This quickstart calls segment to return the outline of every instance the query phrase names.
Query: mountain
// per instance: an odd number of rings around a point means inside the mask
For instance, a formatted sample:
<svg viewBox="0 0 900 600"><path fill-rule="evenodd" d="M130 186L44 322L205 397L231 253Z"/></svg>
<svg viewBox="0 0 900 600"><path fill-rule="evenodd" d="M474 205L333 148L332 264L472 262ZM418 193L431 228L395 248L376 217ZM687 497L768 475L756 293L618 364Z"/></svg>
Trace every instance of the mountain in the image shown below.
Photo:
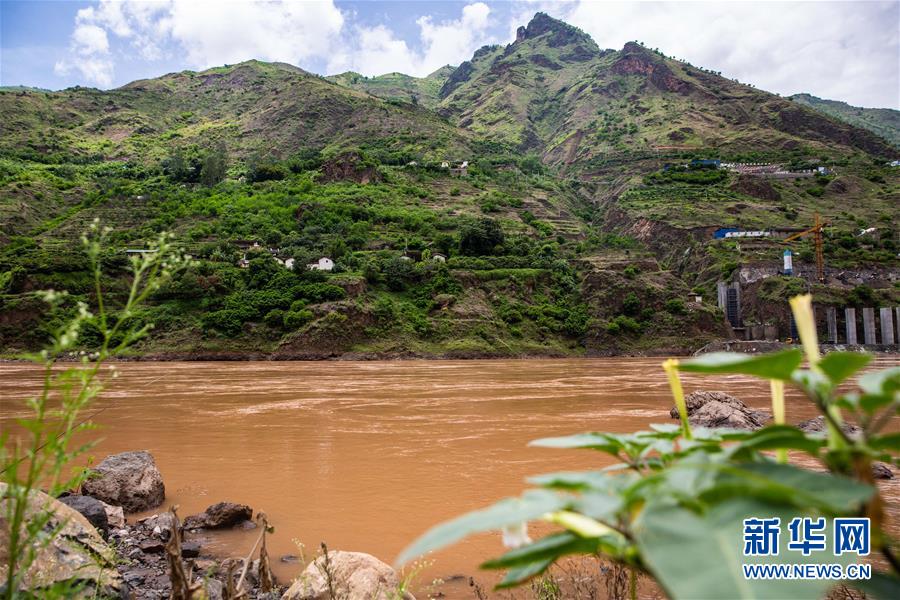
<svg viewBox="0 0 900 600"><path fill-rule="evenodd" d="M57 92L0 89L0 356L40 347L49 332L72 314L73 306L48 311L35 290L67 290L73 300L93 301L94 280L78 240L96 219L108 227L104 282L114 304L129 287L126 249L143 249L164 230L197 264L160 290L137 318L156 325L153 337L137 350L141 355L198 358L261 356L286 358L551 355L685 353L733 335L715 304L717 281L739 279L746 286L742 301L745 321L788 327L787 294L809 289L828 306L895 306L900 301L897 210L900 170L884 163L900 153L877 135L797 103L733 81L632 42L617 50L603 49L582 31L538 12L509 45L484 46L457 67L444 67L421 79L396 73L368 78L351 72L324 78L289 65L254 61L136 81L115 90L73 88ZM827 285L813 279L815 250L808 237L794 242L796 278L777 277L784 246L778 239L718 239L717 230L803 231L820 215L829 223L824 239ZM777 177L732 172L703 159L767 164ZM325 256L334 260L334 272L286 270L284 260L307 265Z"/></svg>
<svg viewBox="0 0 900 600"><path fill-rule="evenodd" d="M290 65L251 61L197 72L172 73L156 79L135 81L110 92L78 87L58 92L0 92L0 112L4 117L4 135L0 141L0 152L26 157L58 153L61 160L86 160L93 155L119 160L162 160L172 146L195 144L210 146L222 140L233 154L243 156L258 154L281 159L301 150L356 146L372 140L389 149L417 149L422 155L439 157L466 147L468 135L425 108L406 103L390 102L331 82Z"/></svg>
<svg viewBox="0 0 900 600"><path fill-rule="evenodd" d="M633 42L618 51L603 50L583 31L539 12L527 26L519 28L515 42L506 47L484 47L453 73L441 90L440 112L473 133L539 154L546 163L587 165L611 152L651 151L662 146L716 152L738 152L778 149L789 151L803 145L822 150L861 151L888 156L895 151L879 137L782 98L673 59Z"/></svg>
<svg viewBox="0 0 900 600"><path fill-rule="evenodd" d="M391 73L373 77L366 77L356 72L347 72L327 77L327 79L340 85L368 93L381 98L418 104L433 109L438 103L440 89L456 68L449 65L440 68L423 78L415 77L399 73Z"/></svg>
<svg viewBox="0 0 900 600"><path fill-rule="evenodd" d="M887 140L896 147L900 147L900 111L886 108L865 108L853 106L841 101L822 99L806 93L789 96L790 100L809 107L852 125L866 129Z"/></svg>

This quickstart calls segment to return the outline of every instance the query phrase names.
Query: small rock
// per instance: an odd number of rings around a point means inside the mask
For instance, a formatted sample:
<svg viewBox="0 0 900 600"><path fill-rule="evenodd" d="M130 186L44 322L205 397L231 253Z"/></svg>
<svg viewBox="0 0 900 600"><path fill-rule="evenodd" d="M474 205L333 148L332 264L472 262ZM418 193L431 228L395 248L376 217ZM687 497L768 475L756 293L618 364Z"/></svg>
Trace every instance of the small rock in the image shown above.
<svg viewBox="0 0 900 600"><path fill-rule="evenodd" d="M85 517L101 534L106 535L109 530L108 518L102 502L90 496L78 495L70 495L59 498L59 501L77 511Z"/></svg>
<svg viewBox="0 0 900 600"><path fill-rule="evenodd" d="M396 572L388 565L368 554L355 552L332 551L328 553L331 581L335 597L374 600L386 600L396 598L400 580ZM299 577L283 596L283 600L316 600L329 597L329 586L324 574L325 566L324 557L320 556L314 562L310 563ZM402 596L403 600L415 600L411 594L407 592Z"/></svg>
<svg viewBox="0 0 900 600"><path fill-rule="evenodd" d="M114 506L101 501L100 501L107 515L107 520L110 527L116 527L120 528L125 526L126 522L123 508L120 506Z"/></svg>
<svg viewBox="0 0 900 600"><path fill-rule="evenodd" d="M300 562L300 558L295 555L287 554L289 555L284 555L280 557L280 562L285 563L291 564L292 563L296 563Z"/></svg>
<svg viewBox="0 0 900 600"><path fill-rule="evenodd" d="M223 600L225 591L223 583L215 579L210 579L205 582L208 600Z"/></svg>
<svg viewBox="0 0 900 600"><path fill-rule="evenodd" d="M892 470L888 464L881 462L872 462L872 474L875 479L886 480L894 478L894 474Z"/></svg>
<svg viewBox="0 0 900 600"><path fill-rule="evenodd" d="M252 517L252 510L249 506L245 505L228 502L221 502L210 506L202 513L198 515L190 515L184 519L184 528L189 529L205 528L210 529L214 529L230 527L251 519Z"/></svg>
<svg viewBox="0 0 900 600"><path fill-rule="evenodd" d="M145 451L134 451L109 456L93 469L92 476L85 481L82 486L84 493L114 506L121 506L127 512L131 513L154 508L162 504L165 498L165 488L159 471L151 454Z"/></svg>
<svg viewBox="0 0 900 600"><path fill-rule="evenodd" d="M197 571L202 574L213 573L217 573L219 565L215 560L209 559L201 559L197 558L199 559L194 560L194 566Z"/></svg>
<svg viewBox="0 0 900 600"><path fill-rule="evenodd" d="M823 432L827 430L827 424L824 416L820 416L798 423L796 427L801 430L807 433L812 433ZM858 436L861 431L860 427L848 422L843 422L841 428L848 437L854 438Z"/></svg>
<svg viewBox="0 0 900 600"><path fill-rule="evenodd" d="M186 541L181 544L181 554L183 558L194 558L199 556L201 547L200 543L192 541Z"/></svg>
<svg viewBox="0 0 900 600"><path fill-rule="evenodd" d="M157 540L151 540L147 540L140 543L139 547L142 552L150 554L154 554L163 552L165 548L165 544Z"/></svg>

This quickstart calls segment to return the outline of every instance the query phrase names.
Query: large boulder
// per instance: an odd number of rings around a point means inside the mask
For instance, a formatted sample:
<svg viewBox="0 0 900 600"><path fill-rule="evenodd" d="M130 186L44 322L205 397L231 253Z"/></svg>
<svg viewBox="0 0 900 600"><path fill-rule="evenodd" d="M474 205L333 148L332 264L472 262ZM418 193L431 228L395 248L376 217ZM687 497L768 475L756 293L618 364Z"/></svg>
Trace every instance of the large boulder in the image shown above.
<svg viewBox="0 0 900 600"><path fill-rule="evenodd" d="M199 528L216 529L231 527L252 519L252 508L246 505L229 502L220 502L210 506L201 514L188 516L184 519L183 526L186 529L195 529Z"/></svg>
<svg viewBox="0 0 900 600"><path fill-rule="evenodd" d="M165 489L161 475L151 454L145 451L133 451L109 456L94 468L91 476L82 486L82 490L85 494L115 506L121 506L127 514L151 509L160 506L165 498Z"/></svg>
<svg viewBox="0 0 900 600"><path fill-rule="evenodd" d="M329 574L335 598L377 600L394 600L398 598L405 600L416 600L409 592L400 593L400 580L396 572L388 565L368 554L356 552L333 551L324 556L320 556L308 566L282 597L282 600L331 600L328 583Z"/></svg>
<svg viewBox="0 0 900 600"><path fill-rule="evenodd" d="M77 597L82 598L124 598L128 588L116 569L117 558L115 552L103 539L98 532L84 516L74 509L39 491L32 491L26 511L26 519L41 515L45 511L50 515L44 530L61 529L46 546L39 550L32 565L25 574L22 588L32 591L36 597L42 597L41 590L67 582L84 585ZM5 581L8 570L9 534L10 528L5 519L7 512L6 484L0 483L0 580Z"/></svg>
<svg viewBox="0 0 900 600"><path fill-rule="evenodd" d="M689 421L692 426L715 428L752 429L759 429L772 417L767 413L752 409L737 398L721 391L696 391L686 396L685 401ZM670 416L675 419L679 418L677 407L673 407L670 411Z"/></svg>
<svg viewBox="0 0 900 600"><path fill-rule="evenodd" d="M108 533L109 527L109 522L104 503L90 496L78 495L69 495L59 498L59 501L77 511L83 516L104 536Z"/></svg>

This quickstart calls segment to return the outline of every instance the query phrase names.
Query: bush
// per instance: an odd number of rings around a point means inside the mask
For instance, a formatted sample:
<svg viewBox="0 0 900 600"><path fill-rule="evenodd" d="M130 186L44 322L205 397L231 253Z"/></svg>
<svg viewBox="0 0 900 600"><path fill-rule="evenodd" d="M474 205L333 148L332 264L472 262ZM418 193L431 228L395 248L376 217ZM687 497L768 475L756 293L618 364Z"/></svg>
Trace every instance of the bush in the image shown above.
<svg viewBox="0 0 900 600"><path fill-rule="evenodd" d="M634 292L630 292L623 300L623 314L630 316L635 316L640 313L641 305L640 300Z"/></svg>
<svg viewBox="0 0 900 600"><path fill-rule="evenodd" d="M275 328L281 328L284 324L284 318L285 312L281 309L273 309L266 314L264 318L264 322L269 326Z"/></svg>
<svg viewBox="0 0 900 600"><path fill-rule="evenodd" d="M459 249L462 254L472 256L493 255L496 247L502 245L505 239L501 228L497 221L487 218L468 221L460 229Z"/></svg>
<svg viewBox="0 0 900 600"><path fill-rule="evenodd" d="M684 301L680 299L675 298L668 300L665 304L665 310L670 313L674 315L683 315L686 311L686 306Z"/></svg>
<svg viewBox="0 0 900 600"><path fill-rule="evenodd" d="M312 311L306 309L298 311L290 311L284 314L283 319L284 327L291 330L295 330L304 326L314 318Z"/></svg>
<svg viewBox="0 0 900 600"><path fill-rule="evenodd" d="M634 279L639 273L640 275L640 270L637 266L633 265L628 265L623 271L623 275L629 279Z"/></svg>

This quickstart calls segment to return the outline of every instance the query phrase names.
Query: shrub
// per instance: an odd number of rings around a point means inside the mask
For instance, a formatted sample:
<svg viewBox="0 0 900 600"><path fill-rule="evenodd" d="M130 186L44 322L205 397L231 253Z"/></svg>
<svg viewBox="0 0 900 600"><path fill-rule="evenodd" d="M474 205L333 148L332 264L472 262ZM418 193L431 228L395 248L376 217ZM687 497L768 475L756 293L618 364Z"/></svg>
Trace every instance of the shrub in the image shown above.
<svg viewBox="0 0 900 600"><path fill-rule="evenodd" d="M312 311L306 309L298 311L291 311L284 313L283 320L284 327L290 330L295 330L304 326L314 318Z"/></svg>
<svg viewBox="0 0 900 600"><path fill-rule="evenodd" d="M635 292L630 292L623 300L622 308L625 315L632 316L639 314L641 307L641 303Z"/></svg>
<svg viewBox="0 0 900 600"><path fill-rule="evenodd" d="M665 304L665 310L670 313L674 315L683 315L686 311L686 307L685 303L682 299L675 298L668 300Z"/></svg>

